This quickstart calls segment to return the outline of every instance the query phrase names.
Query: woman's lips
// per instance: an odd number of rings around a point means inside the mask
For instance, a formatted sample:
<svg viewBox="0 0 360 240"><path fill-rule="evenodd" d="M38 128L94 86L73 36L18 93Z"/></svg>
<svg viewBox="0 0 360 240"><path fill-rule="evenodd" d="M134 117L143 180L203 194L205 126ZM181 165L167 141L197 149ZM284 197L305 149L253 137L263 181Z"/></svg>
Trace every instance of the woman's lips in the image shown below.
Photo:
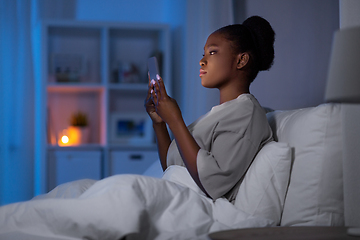
<svg viewBox="0 0 360 240"><path fill-rule="evenodd" d="M205 70L200 69L200 72L199 77L200 77L207 73Z"/></svg>

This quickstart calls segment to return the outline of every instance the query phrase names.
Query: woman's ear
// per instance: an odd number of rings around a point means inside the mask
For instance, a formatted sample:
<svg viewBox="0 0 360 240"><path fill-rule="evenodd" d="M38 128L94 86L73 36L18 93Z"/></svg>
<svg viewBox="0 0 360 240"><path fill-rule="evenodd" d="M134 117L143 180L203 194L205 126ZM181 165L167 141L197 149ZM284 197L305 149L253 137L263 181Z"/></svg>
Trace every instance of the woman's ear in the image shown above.
<svg viewBox="0 0 360 240"><path fill-rule="evenodd" d="M245 66L246 66L249 61L250 56L249 55L247 52L242 53L238 54L237 59L237 69L241 69Z"/></svg>

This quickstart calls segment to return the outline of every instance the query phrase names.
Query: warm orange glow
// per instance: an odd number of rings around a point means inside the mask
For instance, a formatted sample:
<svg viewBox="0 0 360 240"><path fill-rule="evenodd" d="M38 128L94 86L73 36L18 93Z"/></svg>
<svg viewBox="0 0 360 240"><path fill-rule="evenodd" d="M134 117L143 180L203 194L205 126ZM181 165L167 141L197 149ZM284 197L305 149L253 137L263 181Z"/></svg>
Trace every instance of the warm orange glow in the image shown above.
<svg viewBox="0 0 360 240"><path fill-rule="evenodd" d="M61 146L70 146L71 144L71 138L68 133L67 129L65 129L59 134L58 145Z"/></svg>
<svg viewBox="0 0 360 240"><path fill-rule="evenodd" d="M69 126L67 130L69 138L69 144L72 145L76 146L81 144L81 133L80 128L72 126Z"/></svg>
<svg viewBox="0 0 360 240"><path fill-rule="evenodd" d="M61 139L62 143L66 144L70 141L69 140L68 136L65 135L61 137Z"/></svg>
<svg viewBox="0 0 360 240"><path fill-rule="evenodd" d="M86 143L88 141L83 139L86 137L85 133L86 133L84 129L78 127L70 126L66 129L62 130L59 134L58 142L58 146L76 146Z"/></svg>

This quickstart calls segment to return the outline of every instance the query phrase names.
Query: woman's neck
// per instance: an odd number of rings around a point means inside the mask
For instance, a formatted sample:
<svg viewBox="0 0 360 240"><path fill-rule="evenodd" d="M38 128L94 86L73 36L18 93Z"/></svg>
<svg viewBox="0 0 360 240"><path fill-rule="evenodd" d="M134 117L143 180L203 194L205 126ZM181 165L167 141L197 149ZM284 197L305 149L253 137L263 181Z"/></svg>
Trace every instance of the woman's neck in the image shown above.
<svg viewBox="0 0 360 240"><path fill-rule="evenodd" d="M246 93L250 93L250 92L248 87L238 88L234 88L234 87L232 88L220 89L220 104L221 104L228 101L235 99L240 95Z"/></svg>

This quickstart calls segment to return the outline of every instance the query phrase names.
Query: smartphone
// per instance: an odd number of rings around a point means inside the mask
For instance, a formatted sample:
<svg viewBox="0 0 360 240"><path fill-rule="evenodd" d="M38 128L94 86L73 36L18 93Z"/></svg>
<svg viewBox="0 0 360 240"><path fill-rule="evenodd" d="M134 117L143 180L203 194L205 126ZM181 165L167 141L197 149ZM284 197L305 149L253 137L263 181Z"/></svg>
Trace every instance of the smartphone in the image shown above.
<svg viewBox="0 0 360 240"><path fill-rule="evenodd" d="M148 69L150 77L150 80L155 79L153 80L157 81L156 75L159 74L160 76L158 64L156 57L152 57L148 59Z"/></svg>

